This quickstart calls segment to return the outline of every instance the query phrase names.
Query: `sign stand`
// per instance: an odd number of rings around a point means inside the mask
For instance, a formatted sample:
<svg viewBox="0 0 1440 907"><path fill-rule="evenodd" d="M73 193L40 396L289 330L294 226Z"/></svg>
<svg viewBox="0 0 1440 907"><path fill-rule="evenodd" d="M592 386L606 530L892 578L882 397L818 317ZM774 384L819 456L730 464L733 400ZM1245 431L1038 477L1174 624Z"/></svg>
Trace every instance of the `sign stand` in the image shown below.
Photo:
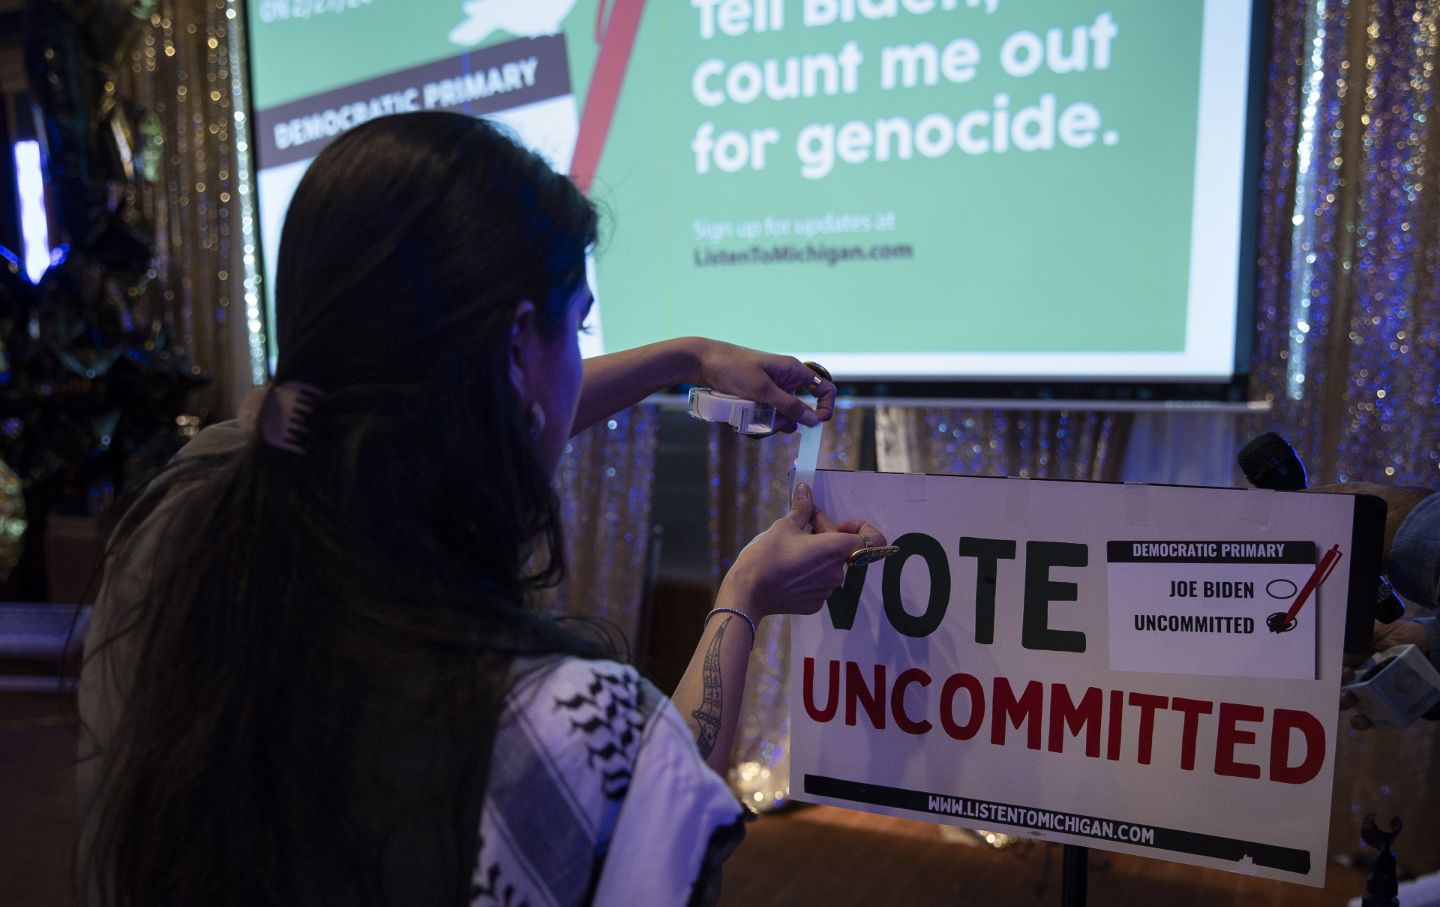
<svg viewBox="0 0 1440 907"><path fill-rule="evenodd" d="M1396 871L1396 859L1392 849L1392 842L1404 826L1400 816L1392 817L1389 833L1380 829L1375 822L1375 812L1370 812L1362 822L1361 837L1365 842L1379 851L1372 868L1361 903L1365 907L1395 907L1399 904Z"/></svg>
<svg viewBox="0 0 1440 907"><path fill-rule="evenodd" d="M1064 844L1062 854L1061 907L1085 907L1088 887L1088 862L1089 848L1077 845Z"/></svg>

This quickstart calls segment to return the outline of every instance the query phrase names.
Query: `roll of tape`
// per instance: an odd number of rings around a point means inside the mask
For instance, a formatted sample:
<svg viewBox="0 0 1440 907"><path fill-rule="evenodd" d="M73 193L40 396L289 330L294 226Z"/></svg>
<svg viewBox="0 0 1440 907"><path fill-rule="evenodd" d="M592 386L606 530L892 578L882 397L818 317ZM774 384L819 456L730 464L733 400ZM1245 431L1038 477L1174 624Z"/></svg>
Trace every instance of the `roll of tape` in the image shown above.
<svg viewBox="0 0 1440 907"><path fill-rule="evenodd" d="M767 435L774 431L775 410L773 406L719 392L706 388L692 388L689 393L689 413L692 417L706 421L728 424L741 434L754 435Z"/></svg>

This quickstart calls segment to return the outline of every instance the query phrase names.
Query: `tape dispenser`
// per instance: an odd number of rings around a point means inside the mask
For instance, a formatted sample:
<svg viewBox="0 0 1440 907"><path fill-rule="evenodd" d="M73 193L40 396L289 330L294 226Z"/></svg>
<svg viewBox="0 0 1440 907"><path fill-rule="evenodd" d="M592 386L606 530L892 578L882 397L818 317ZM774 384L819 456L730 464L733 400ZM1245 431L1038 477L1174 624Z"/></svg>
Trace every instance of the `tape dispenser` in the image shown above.
<svg viewBox="0 0 1440 907"><path fill-rule="evenodd" d="M744 435L762 436L774 433L775 408L771 405L734 396L706 388L695 387L689 390L688 407L690 416L706 421L729 424L737 432Z"/></svg>

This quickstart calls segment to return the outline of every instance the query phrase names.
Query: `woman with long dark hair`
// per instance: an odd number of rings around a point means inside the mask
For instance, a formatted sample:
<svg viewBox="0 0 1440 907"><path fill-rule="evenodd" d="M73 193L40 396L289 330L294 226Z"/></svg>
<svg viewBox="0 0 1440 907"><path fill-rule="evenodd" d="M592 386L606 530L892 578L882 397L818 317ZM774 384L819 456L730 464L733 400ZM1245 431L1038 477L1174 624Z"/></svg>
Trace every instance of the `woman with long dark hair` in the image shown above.
<svg viewBox="0 0 1440 907"><path fill-rule="evenodd" d="M113 905L699 903L712 896L717 864L738 841L741 810L719 777L730 749L755 623L772 612L812 612L841 580L847 555L884 539L868 524L831 522L801 489L791 512L744 550L724 582L693 661L671 702L592 639L526 607L533 593L563 574L553 474L569 435L665 386L690 380L777 404L787 425L830 417L834 387L799 362L692 337L581 362L576 338L591 303L584 261L596 238L596 210L571 184L488 122L427 112L376 119L340 137L318 156L294 193L275 278L280 359L273 381L237 421L206 428L126 512L113 536L82 677L82 886L87 899ZM819 391L814 411L787 390L804 384Z"/></svg>

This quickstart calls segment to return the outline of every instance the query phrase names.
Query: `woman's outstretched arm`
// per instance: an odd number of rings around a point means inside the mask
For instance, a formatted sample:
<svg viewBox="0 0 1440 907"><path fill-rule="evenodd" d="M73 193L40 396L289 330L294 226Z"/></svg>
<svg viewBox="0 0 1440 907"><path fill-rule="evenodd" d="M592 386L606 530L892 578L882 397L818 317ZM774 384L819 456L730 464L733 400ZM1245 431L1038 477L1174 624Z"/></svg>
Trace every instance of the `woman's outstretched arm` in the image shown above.
<svg viewBox="0 0 1440 907"><path fill-rule="evenodd" d="M655 343L620 352L585 359L582 386L572 430L573 435L659 391L678 384L701 384L733 395L774 405L777 411L777 429L791 432L797 423L811 425L829 419L834 412L835 384L823 378L818 386L811 385L816 373L793 357L771 354L704 338L688 337ZM817 402L814 410L792 393L798 387L811 387Z"/></svg>
<svg viewBox="0 0 1440 907"><path fill-rule="evenodd" d="M846 558L861 547L886 544L883 533L859 519L836 524L814 506L810 488L800 485L790 511L745 547L722 583L715 605L713 610L688 667L671 699L691 728L703 759L723 778L734 739L746 678L748 657L754 643L751 626L774 614L808 614L817 612L831 592L843 583Z"/></svg>

